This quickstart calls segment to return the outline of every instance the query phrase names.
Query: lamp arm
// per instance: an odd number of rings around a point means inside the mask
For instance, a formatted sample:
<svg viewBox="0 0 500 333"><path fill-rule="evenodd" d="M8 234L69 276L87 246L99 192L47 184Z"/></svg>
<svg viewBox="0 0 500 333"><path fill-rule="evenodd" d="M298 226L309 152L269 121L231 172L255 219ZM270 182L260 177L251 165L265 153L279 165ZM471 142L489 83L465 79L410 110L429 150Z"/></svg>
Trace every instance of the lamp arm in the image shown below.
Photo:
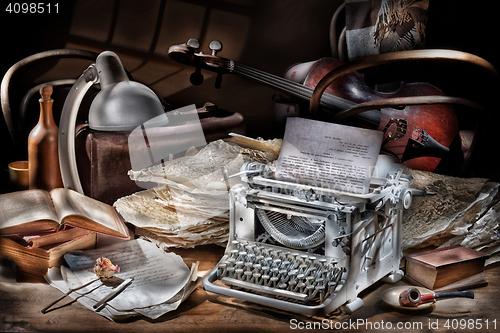
<svg viewBox="0 0 500 333"><path fill-rule="evenodd" d="M92 85L98 83L98 76L95 64L92 64L85 70L72 87L68 94L64 103L61 115L59 127L58 148L59 161L64 188L72 189L83 194L83 189L80 180L76 161L75 144L75 129L77 116L81 102L86 93Z"/></svg>

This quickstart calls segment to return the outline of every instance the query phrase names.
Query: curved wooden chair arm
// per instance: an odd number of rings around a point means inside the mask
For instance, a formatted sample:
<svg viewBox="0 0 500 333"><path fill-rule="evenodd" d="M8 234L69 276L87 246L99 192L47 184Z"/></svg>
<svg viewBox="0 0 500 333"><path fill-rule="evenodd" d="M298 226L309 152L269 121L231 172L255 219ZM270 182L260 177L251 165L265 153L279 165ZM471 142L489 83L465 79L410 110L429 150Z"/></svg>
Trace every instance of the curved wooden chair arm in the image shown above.
<svg viewBox="0 0 500 333"><path fill-rule="evenodd" d="M18 128L14 124L10 103L9 94L10 81L17 71L22 68L29 65L40 61L52 59L67 58L78 58L92 60L96 60L98 53L84 50L72 49L55 49L34 54L19 61L9 68L9 69L5 74L0 85L0 97L2 110L8 130L15 144L16 144L18 137Z"/></svg>
<svg viewBox="0 0 500 333"><path fill-rule="evenodd" d="M414 60L434 60L441 59L458 61L473 64L484 70L498 80L498 73L495 67L489 62L482 58L472 54L460 51L438 49L434 50L416 50L402 51L368 56L343 65L336 68L331 71L320 80L315 88L310 101L309 110L309 114L316 115L320 100L323 93L330 84L338 78L354 71L389 63Z"/></svg>

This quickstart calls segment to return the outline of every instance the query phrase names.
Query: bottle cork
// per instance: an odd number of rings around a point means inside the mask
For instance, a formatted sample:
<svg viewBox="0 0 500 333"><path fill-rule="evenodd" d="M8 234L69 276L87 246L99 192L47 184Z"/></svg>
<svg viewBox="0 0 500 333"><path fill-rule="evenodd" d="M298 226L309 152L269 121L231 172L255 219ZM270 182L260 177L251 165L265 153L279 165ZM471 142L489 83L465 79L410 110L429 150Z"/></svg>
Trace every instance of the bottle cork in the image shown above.
<svg viewBox="0 0 500 333"><path fill-rule="evenodd" d="M43 101L49 101L51 100L51 96L53 92L53 87L50 85L42 85L39 90L39 92L41 96Z"/></svg>

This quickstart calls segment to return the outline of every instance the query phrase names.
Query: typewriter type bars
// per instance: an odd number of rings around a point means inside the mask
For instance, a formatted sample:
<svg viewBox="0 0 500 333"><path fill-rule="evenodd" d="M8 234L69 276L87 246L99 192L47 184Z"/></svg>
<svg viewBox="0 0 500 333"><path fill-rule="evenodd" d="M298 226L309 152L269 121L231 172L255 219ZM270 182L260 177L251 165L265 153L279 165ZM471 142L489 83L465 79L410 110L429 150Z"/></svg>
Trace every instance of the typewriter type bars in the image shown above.
<svg viewBox="0 0 500 333"><path fill-rule="evenodd" d="M297 313L323 316L338 308L351 313L363 306L363 301L358 297L359 293L380 279L385 278L390 282L396 282L404 276L399 267L401 257L400 240L402 210L410 206L413 194L422 194L408 187L411 179L401 173L402 166L394 164L386 178L372 178L370 193L365 195L348 194L328 189L278 181L268 177L264 167L252 168L257 172L244 178L248 181L247 185L235 185L230 192L230 232L228 244L224 255L216 266L204 279L205 290Z"/></svg>

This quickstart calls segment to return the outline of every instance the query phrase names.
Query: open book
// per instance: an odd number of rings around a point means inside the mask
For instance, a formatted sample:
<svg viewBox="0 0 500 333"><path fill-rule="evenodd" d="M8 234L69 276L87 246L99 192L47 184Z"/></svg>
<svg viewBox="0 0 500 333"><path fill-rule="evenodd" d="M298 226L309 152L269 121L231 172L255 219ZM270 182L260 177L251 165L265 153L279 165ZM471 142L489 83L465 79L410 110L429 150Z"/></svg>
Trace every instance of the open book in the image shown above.
<svg viewBox="0 0 500 333"><path fill-rule="evenodd" d="M0 195L0 236L16 235L20 236L45 234L64 230L68 226L79 228L124 239L130 239L129 232L121 217L114 208L106 204L69 189L58 188L49 192L42 190L29 190L10 193Z"/></svg>

